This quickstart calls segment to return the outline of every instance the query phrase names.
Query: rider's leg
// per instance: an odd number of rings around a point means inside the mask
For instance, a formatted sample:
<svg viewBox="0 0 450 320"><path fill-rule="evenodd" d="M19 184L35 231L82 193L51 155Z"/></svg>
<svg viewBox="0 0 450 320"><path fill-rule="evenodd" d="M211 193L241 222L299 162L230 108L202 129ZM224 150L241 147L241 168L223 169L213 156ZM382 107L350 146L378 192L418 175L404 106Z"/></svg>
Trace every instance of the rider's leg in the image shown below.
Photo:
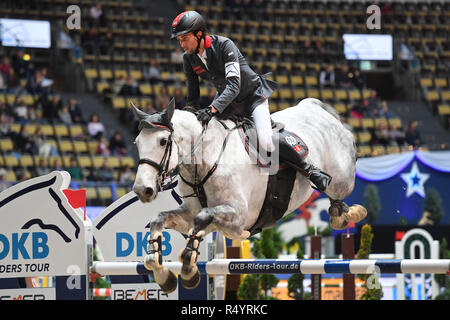
<svg viewBox="0 0 450 320"><path fill-rule="evenodd" d="M324 192L328 186L331 180L330 176L322 172L320 169L309 163L304 159L299 154L293 147L286 138L276 133L273 138L279 143L274 143L279 146L279 152L281 160L286 162L297 170L301 172L313 182L316 187L320 192Z"/></svg>
<svg viewBox="0 0 450 320"><path fill-rule="evenodd" d="M263 103L257 106L252 113L252 117L256 128L259 144L262 148L268 152L271 152L275 150L275 147L272 140L272 134L271 121L269 107L267 98Z"/></svg>

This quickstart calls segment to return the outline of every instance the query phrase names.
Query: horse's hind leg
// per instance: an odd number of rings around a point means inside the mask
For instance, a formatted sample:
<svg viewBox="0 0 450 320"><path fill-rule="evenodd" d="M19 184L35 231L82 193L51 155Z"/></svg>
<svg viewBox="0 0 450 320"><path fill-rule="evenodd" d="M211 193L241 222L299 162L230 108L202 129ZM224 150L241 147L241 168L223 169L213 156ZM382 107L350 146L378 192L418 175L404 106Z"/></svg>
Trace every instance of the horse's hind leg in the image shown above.
<svg viewBox="0 0 450 320"><path fill-rule="evenodd" d="M177 279L173 272L164 267L163 268L162 249L162 230L165 228L169 228L174 229L182 233L187 233L188 231L190 222L187 220L189 216L187 209L182 206L174 210L161 212L159 215L150 222L150 239L147 246L147 251L150 253L145 257L144 264L146 268L153 271L155 280L160 286L163 291L167 293L173 292L177 286Z"/></svg>
<svg viewBox="0 0 450 320"><path fill-rule="evenodd" d="M232 236L238 238L246 238L250 235L249 231L243 230L243 224L240 220L235 208L228 205L223 205L215 207L202 209L194 219L194 228L189 232L189 236L187 240L186 246L180 253L179 260L183 263L180 276L182 284L186 289L193 289L197 287L200 281L200 274L196 265L198 253L198 247L204 236L215 229L215 228L220 229Z"/></svg>

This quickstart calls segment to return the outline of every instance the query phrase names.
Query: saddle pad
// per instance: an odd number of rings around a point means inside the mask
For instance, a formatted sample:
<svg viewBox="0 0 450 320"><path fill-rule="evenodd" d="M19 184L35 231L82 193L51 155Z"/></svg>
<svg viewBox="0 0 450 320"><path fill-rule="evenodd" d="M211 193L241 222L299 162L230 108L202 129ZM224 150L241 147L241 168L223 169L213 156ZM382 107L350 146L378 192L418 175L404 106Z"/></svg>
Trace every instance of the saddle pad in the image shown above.
<svg viewBox="0 0 450 320"><path fill-rule="evenodd" d="M268 167L270 161L262 154L258 151L262 151L258 147L258 140L256 132L256 128L252 125L247 123L239 128L239 134L246 151L252 160L256 161L257 165L264 168ZM285 139L297 152L304 159L308 154L308 148L302 139L295 134L285 129L283 124L275 122L272 122L272 126L273 134L279 134L281 139Z"/></svg>

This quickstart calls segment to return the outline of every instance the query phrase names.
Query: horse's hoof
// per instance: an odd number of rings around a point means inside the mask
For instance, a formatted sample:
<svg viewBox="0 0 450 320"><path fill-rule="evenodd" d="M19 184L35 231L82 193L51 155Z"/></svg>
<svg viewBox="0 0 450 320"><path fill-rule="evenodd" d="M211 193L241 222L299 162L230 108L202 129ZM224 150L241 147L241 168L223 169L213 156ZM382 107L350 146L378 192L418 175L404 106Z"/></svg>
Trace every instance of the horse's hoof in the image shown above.
<svg viewBox="0 0 450 320"><path fill-rule="evenodd" d="M189 279L187 280L182 277L181 278L181 282L184 288L189 289L194 289L199 285L201 278L201 276L199 271L197 268L197 270L193 276Z"/></svg>
<svg viewBox="0 0 450 320"><path fill-rule="evenodd" d="M159 254L155 252L156 253L150 254L145 256L144 261L144 266L149 270L155 270L160 269L164 266L161 264L160 263Z"/></svg>
<svg viewBox="0 0 450 320"><path fill-rule="evenodd" d="M246 240L249 236L250 238L250 232L246 230L245 230L241 233L240 238L242 240Z"/></svg>
<svg viewBox="0 0 450 320"><path fill-rule="evenodd" d="M331 216L330 219L330 224L332 229L337 230L342 230L348 227L349 222L348 218L344 215L341 216L337 217Z"/></svg>
<svg viewBox="0 0 450 320"><path fill-rule="evenodd" d="M162 284L159 284L162 290L167 294L168 294L174 291L177 287L177 278L173 272L169 270L166 281Z"/></svg>
<svg viewBox="0 0 450 320"><path fill-rule="evenodd" d="M351 222L357 223L364 219L367 215L367 211L363 206L359 205L354 205L350 207L348 212L344 214L348 219Z"/></svg>

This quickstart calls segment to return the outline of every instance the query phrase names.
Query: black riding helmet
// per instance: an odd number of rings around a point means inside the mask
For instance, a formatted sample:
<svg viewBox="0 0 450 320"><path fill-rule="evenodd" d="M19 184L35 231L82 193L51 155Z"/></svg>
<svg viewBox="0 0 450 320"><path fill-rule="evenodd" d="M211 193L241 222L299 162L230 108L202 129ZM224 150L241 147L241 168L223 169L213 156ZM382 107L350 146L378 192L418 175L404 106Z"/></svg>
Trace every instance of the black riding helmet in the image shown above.
<svg viewBox="0 0 450 320"><path fill-rule="evenodd" d="M204 19L198 12L194 11L186 11L181 13L173 20L171 32L171 40L178 36L192 32L197 39L198 43L196 53L197 53L200 46L201 39L204 38L206 29L206 23ZM197 33L198 31L202 31L202 36L198 38Z"/></svg>

